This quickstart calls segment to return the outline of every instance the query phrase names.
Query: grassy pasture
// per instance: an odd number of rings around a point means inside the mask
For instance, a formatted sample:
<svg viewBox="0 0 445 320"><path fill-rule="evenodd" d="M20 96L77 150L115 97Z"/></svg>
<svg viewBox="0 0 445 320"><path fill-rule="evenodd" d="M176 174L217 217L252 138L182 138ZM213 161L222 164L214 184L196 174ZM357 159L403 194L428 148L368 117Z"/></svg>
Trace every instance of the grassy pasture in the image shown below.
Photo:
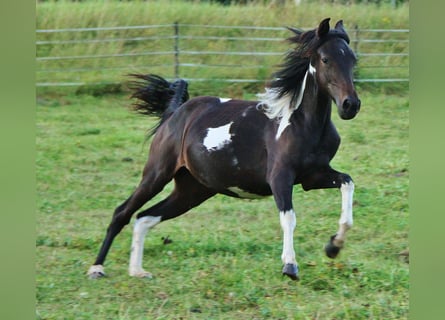
<svg viewBox="0 0 445 320"><path fill-rule="evenodd" d="M337 228L341 202L339 190L302 191L298 185L294 190L294 204L297 214L295 245L302 281L295 283L281 276L282 235L277 211L272 198L248 201L216 196L183 216L159 225L147 237L143 266L156 277L151 280L132 279L127 274L132 226L125 228L115 241L106 262L107 278L94 282L87 278L86 271L94 260L115 207L131 193L139 181L149 142L144 142L145 134L156 120L131 114L126 108L130 102L126 95L75 95L64 89L56 92L38 92L36 115L37 218L36 235L36 319L376 319L408 319L409 263L400 253L408 248L408 164L408 96L406 90L390 95L377 90L369 91L361 90L362 110L356 119L342 122L334 112L333 117L343 142L332 166L350 174L356 183L354 206L355 225L348 235L346 247L335 261L324 256L323 246ZM80 3L67 1L37 3L37 29L173 23L180 16L180 23L277 26L290 25L312 26L328 13L335 20L343 18L349 26L359 22L362 28L408 28L407 5L395 10L386 6L367 6L306 3L299 10L289 6L281 11L274 6L253 5L238 7L175 1L85 1ZM228 84L226 88L208 82L205 88L192 82L191 93L228 94L239 97L251 97L256 90ZM122 74L141 70L138 66L147 62L132 61L116 79L122 80ZM148 206L165 197L171 189L170 184ZM167 236L174 241L165 246L161 238ZM101 47L91 45L88 52L97 52ZM271 63L264 61L267 68L277 63L276 59Z"/></svg>
<svg viewBox="0 0 445 320"><path fill-rule="evenodd" d="M280 256L282 240L278 214L272 199L246 201L217 196L183 216L160 225L149 234L146 242L144 266L156 276L151 280L132 279L127 275L131 230L129 226L117 237L106 262L107 278L96 281L87 279L86 272L96 255L115 206L128 196L139 181L148 143L144 143L144 136L155 120L131 114L125 107L130 103L126 96L106 96L98 98L82 96L39 97L37 101L37 163L36 314L38 319L405 319L408 315L409 265L399 253L408 248L408 97L362 92L362 111L353 121L341 121L335 113L333 118L342 137L342 144L333 164L335 168L350 173L356 183L354 228L350 231L346 247L336 261L325 258L322 248L329 236L336 231L341 202L339 190L302 191L298 185L294 191L294 204L297 214L295 242L302 280L296 283L282 277ZM166 196L172 186L168 186L151 204ZM165 246L161 238L168 236L174 241Z"/></svg>

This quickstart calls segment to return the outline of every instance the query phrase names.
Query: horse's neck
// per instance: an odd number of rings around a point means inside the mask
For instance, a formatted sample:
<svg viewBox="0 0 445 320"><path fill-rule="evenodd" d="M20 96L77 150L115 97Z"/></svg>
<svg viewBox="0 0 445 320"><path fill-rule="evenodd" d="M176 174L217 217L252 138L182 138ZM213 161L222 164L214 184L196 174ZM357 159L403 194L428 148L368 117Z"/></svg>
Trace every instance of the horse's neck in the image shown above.
<svg viewBox="0 0 445 320"><path fill-rule="evenodd" d="M322 92L316 89L314 90L310 89L305 91L301 106L300 105L299 112L303 115L304 121L304 125L310 126L312 128L318 128L323 129L325 126L330 124L331 116L332 105L332 101L330 97Z"/></svg>

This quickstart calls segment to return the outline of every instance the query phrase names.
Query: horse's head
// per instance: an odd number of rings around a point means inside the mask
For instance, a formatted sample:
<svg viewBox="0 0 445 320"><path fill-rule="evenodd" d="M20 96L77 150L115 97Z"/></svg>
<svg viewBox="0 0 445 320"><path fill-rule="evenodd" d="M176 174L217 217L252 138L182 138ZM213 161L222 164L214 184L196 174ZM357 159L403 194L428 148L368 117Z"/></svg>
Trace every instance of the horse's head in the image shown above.
<svg viewBox="0 0 445 320"><path fill-rule="evenodd" d="M295 35L287 39L290 42L296 44L296 49L288 52L280 69L274 73L274 78L268 85L264 94L259 95L266 114L270 118L279 118L286 114L290 115L295 110L304 102L304 93L308 86L306 79L311 78L315 79L317 92L331 100L335 101L341 119L353 119L359 111L361 103L354 88L353 77L353 72L357 59L349 44L350 40L344 28L341 20L336 23L335 28L331 29L329 25L330 17L322 21L317 28L307 31L288 27Z"/></svg>
<svg viewBox="0 0 445 320"><path fill-rule="evenodd" d="M329 18L323 20L315 31L315 37L314 41L318 42L316 49L311 53L309 71L313 73L317 81L319 89L328 94L335 102L338 108L338 113L342 119L350 119L354 118L360 109L361 102L356 92L353 81L353 70L356 63L356 57L349 45L349 38L344 28L341 20L337 22L334 29L330 29L329 22Z"/></svg>

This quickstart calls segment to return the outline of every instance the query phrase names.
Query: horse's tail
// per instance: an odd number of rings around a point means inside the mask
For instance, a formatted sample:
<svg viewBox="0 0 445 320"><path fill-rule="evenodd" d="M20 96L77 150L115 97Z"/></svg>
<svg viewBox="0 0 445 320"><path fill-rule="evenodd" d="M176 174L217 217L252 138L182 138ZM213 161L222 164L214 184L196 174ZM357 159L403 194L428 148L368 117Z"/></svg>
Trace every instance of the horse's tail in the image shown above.
<svg viewBox="0 0 445 320"><path fill-rule="evenodd" d="M134 91L130 98L135 98L138 100L132 105L133 110L141 114L160 117L161 119L157 126L150 133L154 134L159 126L173 114L173 112L189 99L188 84L185 80L179 79L173 82L169 82L163 78L159 76L151 74L146 75L140 74L130 74L130 76L137 79L137 80L130 82L130 88Z"/></svg>

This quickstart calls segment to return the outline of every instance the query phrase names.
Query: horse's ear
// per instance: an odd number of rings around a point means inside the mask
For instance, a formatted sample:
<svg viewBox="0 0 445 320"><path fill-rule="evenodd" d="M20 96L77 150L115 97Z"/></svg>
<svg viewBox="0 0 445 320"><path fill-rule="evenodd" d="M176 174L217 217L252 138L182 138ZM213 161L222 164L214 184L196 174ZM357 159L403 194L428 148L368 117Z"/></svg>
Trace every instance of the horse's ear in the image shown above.
<svg viewBox="0 0 445 320"><path fill-rule="evenodd" d="M291 27L286 27L287 29L291 31L297 35L299 35L303 32L301 30Z"/></svg>
<svg viewBox="0 0 445 320"><path fill-rule="evenodd" d="M340 20L336 23L335 28L335 29L343 33L347 33L346 32L343 26L343 20Z"/></svg>
<svg viewBox="0 0 445 320"><path fill-rule="evenodd" d="M330 28L329 24L330 18L327 18L322 21L321 22L316 32L318 37L318 38L322 38L324 36L328 33Z"/></svg>

